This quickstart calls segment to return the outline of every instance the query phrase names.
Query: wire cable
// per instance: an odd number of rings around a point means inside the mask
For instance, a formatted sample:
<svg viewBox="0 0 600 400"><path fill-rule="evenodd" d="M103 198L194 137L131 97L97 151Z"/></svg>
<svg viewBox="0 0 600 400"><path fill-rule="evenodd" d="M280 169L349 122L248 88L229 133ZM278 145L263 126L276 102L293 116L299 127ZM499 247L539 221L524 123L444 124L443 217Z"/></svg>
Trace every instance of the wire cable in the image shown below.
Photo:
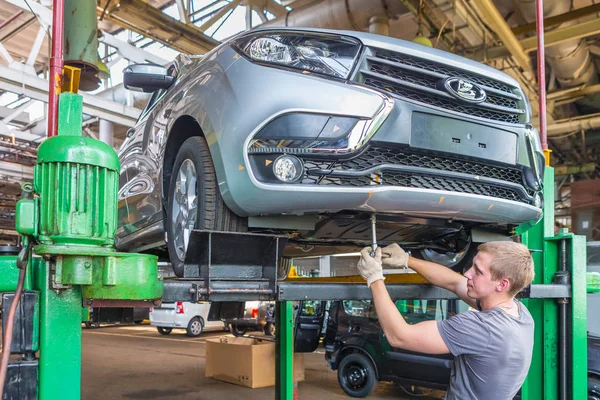
<svg viewBox="0 0 600 400"><path fill-rule="evenodd" d="M0 399L3 399L3 393L7 375L8 364L11 352L14 325L17 307L23 291L24 282L26 273L26 268L20 270L18 280L17 288L15 293L15 297L12 302L7 316L6 327L5 331L3 333L4 337L1 362L0 367Z"/></svg>

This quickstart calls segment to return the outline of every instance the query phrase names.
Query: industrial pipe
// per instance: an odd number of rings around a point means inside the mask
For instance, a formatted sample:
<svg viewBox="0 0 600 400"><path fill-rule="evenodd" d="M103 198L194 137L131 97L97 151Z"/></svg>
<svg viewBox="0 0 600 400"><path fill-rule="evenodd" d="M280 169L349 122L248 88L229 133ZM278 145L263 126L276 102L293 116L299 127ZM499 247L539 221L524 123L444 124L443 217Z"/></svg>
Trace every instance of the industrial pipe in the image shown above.
<svg viewBox="0 0 600 400"><path fill-rule="evenodd" d="M394 18L399 15L410 12L400 1L372 0L324 0L317 2L311 3L305 6L289 11L286 15L264 23L260 27L290 26L365 31L369 29L370 25L369 21L374 17L383 17L389 20Z"/></svg>
<svg viewBox="0 0 600 400"><path fill-rule="evenodd" d="M61 90L63 70L63 61L62 57L63 51L63 36L64 14L64 0L53 0L52 42L52 52L50 60L49 94L48 109L48 129L47 133L48 137L56 136L58 132L58 97Z"/></svg>
<svg viewBox="0 0 600 400"><path fill-rule="evenodd" d="M559 121L554 121L556 122L547 127L547 134L549 137L553 137L577 131L597 129L600 129L600 114L595 114L591 116L587 116L583 118L576 118Z"/></svg>

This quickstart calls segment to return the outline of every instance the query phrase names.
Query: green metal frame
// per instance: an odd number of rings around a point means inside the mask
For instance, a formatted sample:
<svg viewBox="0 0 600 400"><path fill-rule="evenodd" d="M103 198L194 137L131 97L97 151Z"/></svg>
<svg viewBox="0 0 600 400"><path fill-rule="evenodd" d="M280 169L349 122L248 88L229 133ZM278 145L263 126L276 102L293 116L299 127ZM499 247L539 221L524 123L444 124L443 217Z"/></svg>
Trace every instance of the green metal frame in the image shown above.
<svg viewBox="0 0 600 400"><path fill-rule="evenodd" d="M276 304L276 392L275 396L276 400L293 400L294 396L293 369L294 343L293 342L293 329L294 323L292 302L288 301L278 302Z"/></svg>
<svg viewBox="0 0 600 400"><path fill-rule="evenodd" d="M569 347L570 355L567 369L569 375L567 391L570 399L587 399L587 301L586 244L585 237L564 232L555 236L554 225L554 169L546 166L544 184L544 217L533 227L522 233L522 241L531 249L535 265L535 275L534 284L551 284L559 270L561 253L561 241L566 240L567 271L571 274L572 296L567 304ZM522 388L522 400L553 400L559 398L559 331L558 302L547 299L528 299L524 301L536 324L532 363L526 380ZM590 277L590 289L593 290L594 277Z"/></svg>

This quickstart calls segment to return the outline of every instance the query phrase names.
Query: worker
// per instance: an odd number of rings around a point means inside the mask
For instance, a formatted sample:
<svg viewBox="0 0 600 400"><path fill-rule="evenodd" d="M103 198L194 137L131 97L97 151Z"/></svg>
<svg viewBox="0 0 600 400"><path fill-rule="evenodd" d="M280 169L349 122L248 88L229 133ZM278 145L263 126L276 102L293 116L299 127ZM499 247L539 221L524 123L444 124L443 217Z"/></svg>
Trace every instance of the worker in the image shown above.
<svg viewBox="0 0 600 400"><path fill-rule="evenodd" d="M411 257L397 244L378 249L373 253L370 246L362 250L358 268L371 290L379 322L391 346L417 352L436 354L452 353L454 357L449 388L446 396L446 400L503 400L513 399L525 380L531 363L533 347L534 322L527 308L515 298L516 294L532 282L534 275L533 261L527 246L511 241L481 243L468 271L461 275L441 265ZM476 310L461 313L442 321L427 321L411 325L406 322L392 300L385 286L382 264L391 267L409 267L424 277L433 284L453 292Z"/></svg>

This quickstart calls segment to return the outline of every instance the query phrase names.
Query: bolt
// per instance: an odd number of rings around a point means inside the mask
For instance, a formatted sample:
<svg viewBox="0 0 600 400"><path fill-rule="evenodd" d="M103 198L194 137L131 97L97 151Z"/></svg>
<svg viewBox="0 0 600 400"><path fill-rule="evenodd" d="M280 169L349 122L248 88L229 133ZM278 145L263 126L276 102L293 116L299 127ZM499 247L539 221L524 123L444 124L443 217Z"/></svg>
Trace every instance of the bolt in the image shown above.
<svg viewBox="0 0 600 400"><path fill-rule="evenodd" d="M85 268L88 269L91 267L91 263L89 262L85 262L84 265Z"/></svg>
<svg viewBox="0 0 600 400"><path fill-rule="evenodd" d="M44 254L43 257L44 260L47 261L51 261L52 257L52 256L48 254Z"/></svg>
<svg viewBox="0 0 600 400"><path fill-rule="evenodd" d="M156 300L152 301L152 302L154 306L158 306L161 305L161 301L159 300Z"/></svg>
<svg viewBox="0 0 600 400"><path fill-rule="evenodd" d="M57 294L55 295L60 295L60 290L59 289L55 289L54 292Z"/></svg>
<svg viewBox="0 0 600 400"><path fill-rule="evenodd" d="M90 305L94 302L93 301L92 299L87 299L85 302L85 304Z"/></svg>

